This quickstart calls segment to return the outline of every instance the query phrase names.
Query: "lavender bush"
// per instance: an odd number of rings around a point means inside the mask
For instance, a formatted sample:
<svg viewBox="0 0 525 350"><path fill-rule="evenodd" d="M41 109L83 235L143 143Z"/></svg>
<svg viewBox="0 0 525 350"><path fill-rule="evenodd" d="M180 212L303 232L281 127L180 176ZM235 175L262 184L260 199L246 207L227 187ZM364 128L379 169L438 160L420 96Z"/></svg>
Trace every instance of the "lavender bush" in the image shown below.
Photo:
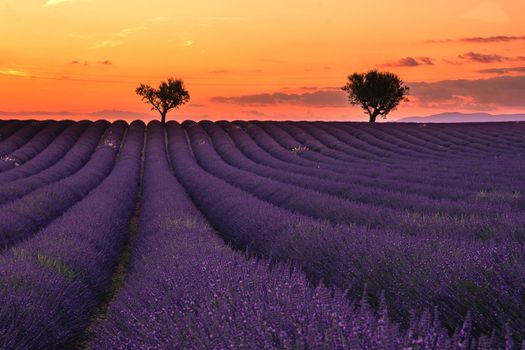
<svg viewBox="0 0 525 350"><path fill-rule="evenodd" d="M236 121L168 123L164 130L159 122L144 123L72 122L0 120L0 261L0 349L154 349L163 348L206 349L510 349L525 349L525 214L525 123L437 124Z"/></svg>
<svg viewBox="0 0 525 350"><path fill-rule="evenodd" d="M129 221L134 209L140 170L140 156L143 143L144 123L135 122L130 126L119 159L110 175L97 187L62 216L26 241L0 255L0 348L5 349L46 349L73 348L82 339L91 316L109 288L113 273L128 235Z"/></svg>

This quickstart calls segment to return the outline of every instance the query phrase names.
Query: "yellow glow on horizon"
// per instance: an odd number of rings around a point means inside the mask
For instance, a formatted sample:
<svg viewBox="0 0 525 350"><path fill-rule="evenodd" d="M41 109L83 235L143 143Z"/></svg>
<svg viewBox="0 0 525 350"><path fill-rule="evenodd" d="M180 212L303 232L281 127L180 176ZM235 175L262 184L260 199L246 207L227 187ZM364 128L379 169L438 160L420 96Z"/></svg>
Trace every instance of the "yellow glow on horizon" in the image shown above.
<svg viewBox="0 0 525 350"><path fill-rule="evenodd" d="M21 77L28 77L30 76L27 72L19 70L13 69L0 69L0 75L5 75Z"/></svg>
<svg viewBox="0 0 525 350"><path fill-rule="evenodd" d="M47 1L44 6L45 7L56 5L68 2L71 2L75 0L47 0Z"/></svg>

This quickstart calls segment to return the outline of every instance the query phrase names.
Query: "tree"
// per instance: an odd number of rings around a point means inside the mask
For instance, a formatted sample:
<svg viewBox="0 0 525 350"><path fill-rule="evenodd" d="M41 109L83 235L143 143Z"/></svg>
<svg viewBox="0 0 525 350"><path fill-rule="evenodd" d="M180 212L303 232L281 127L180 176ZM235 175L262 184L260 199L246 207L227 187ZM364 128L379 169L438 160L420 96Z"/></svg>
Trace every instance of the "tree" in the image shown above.
<svg viewBox="0 0 525 350"><path fill-rule="evenodd" d="M167 82L162 82L157 89L151 87L150 85L140 84L136 91L137 94L142 97L142 100L152 105L151 110L156 110L160 113L162 125L165 123L167 113L172 109L175 109L191 100L188 92L185 88L182 80L178 79L169 78Z"/></svg>
<svg viewBox="0 0 525 350"><path fill-rule="evenodd" d="M409 92L409 88L397 75L387 72L380 72L376 70L372 70L362 74L354 73L348 77L348 83L341 88L348 93L348 99L352 105L360 105L370 117L369 122L375 122L378 115L386 118L387 114L394 110L403 101L408 101L407 96Z"/></svg>

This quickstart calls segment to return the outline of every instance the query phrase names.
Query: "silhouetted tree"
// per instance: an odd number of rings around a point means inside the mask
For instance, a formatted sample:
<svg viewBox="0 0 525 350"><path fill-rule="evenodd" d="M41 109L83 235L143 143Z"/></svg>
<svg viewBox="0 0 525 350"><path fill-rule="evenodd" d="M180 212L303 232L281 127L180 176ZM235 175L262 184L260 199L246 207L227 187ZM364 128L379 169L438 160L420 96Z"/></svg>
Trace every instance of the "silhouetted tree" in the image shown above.
<svg viewBox="0 0 525 350"><path fill-rule="evenodd" d="M157 89L151 87L150 85L140 84L136 91L137 94L142 97L142 99L153 106L151 110L156 110L160 113L162 124L165 124L166 116L169 110L178 108L181 105L187 103L190 99L189 93L185 88L182 80L178 79L169 78L167 82L162 82Z"/></svg>
<svg viewBox="0 0 525 350"><path fill-rule="evenodd" d="M349 102L353 105L360 105L368 114L370 118L368 122L375 122L378 115L386 118L387 114L395 109L401 101L408 101L407 96L409 92L409 88L397 75L387 72L379 72L376 70L372 70L362 74L354 73L348 77L348 83L341 88L348 93Z"/></svg>

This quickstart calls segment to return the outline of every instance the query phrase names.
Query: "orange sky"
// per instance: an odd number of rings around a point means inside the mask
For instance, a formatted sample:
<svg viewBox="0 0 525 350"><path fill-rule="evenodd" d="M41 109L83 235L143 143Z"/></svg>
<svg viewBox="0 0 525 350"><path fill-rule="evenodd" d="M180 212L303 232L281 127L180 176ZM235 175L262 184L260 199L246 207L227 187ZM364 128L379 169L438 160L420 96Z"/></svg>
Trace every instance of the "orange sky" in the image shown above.
<svg viewBox="0 0 525 350"><path fill-rule="evenodd" d="M24 118L42 111L41 117L58 114L72 118L90 115L94 117L147 118L148 109L133 92L139 82L155 84L168 77L183 78L191 94L192 102L171 114L171 118L216 119L366 119L359 109L350 107L338 87L344 85L347 74L377 68L395 72L412 87L411 102L404 104L392 115L392 119L407 115L432 114L447 111L523 112L525 107L525 31L522 24L525 8L524 0L489 1L475 0L388 0L366 1L344 0L269 0L261 1L221 0L178 1L164 0L0 0L0 117Z"/></svg>

